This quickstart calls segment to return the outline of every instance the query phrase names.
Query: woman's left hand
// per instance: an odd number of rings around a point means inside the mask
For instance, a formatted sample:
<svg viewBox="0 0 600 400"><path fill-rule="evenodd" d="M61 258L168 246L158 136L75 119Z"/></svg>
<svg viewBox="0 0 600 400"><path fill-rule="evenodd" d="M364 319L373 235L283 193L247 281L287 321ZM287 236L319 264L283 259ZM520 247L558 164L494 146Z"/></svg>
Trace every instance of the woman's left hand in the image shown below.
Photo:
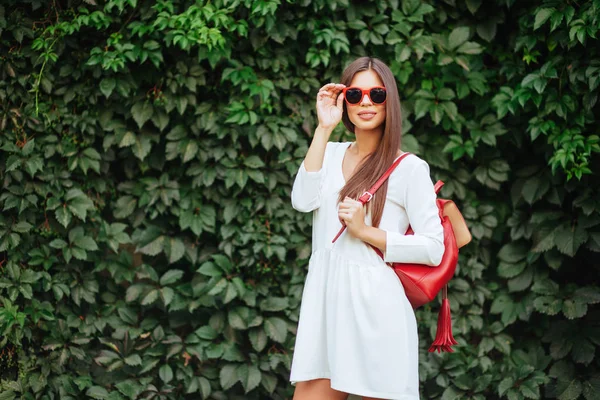
<svg viewBox="0 0 600 400"><path fill-rule="evenodd" d="M366 227L365 220L365 210L362 203L347 196L339 205L338 212L338 216L342 222L347 226L347 229L352 236L360 238Z"/></svg>

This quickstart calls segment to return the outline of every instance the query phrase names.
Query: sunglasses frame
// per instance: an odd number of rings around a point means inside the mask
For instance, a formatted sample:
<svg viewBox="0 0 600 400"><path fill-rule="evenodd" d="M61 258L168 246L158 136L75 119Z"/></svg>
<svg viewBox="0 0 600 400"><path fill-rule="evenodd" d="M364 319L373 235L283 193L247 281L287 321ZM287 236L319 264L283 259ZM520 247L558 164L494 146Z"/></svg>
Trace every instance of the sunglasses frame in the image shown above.
<svg viewBox="0 0 600 400"><path fill-rule="evenodd" d="M383 86L375 86L368 88L363 88L356 86L353 86L349 87L343 88L344 100L345 100L347 104L355 106L356 105L360 105L360 104L364 98L365 94L369 97L369 99L373 104L378 105L383 105L386 103L387 99L387 89ZM356 103L350 103L346 98L346 91L351 89L356 89L361 90L361 96L360 100ZM379 103L375 102L371 97L370 91L373 89L383 89L386 93L386 98L383 102Z"/></svg>

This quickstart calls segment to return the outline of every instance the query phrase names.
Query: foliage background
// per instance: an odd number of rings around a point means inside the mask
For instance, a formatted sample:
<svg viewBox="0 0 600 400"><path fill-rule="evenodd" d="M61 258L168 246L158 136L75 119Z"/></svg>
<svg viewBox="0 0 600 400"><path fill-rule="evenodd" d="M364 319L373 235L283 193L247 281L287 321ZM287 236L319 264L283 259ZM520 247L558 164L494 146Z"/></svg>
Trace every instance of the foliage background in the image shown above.
<svg viewBox="0 0 600 400"><path fill-rule="evenodd" d="M315 127L314 100L319 86L338 79L343 68L357 56L372 55L387 61L396 75L403 103L405 149L421 154L431 165L433 178L447 181L442 194L459 202L475 239L461 254L459 269L449 288L459 349L455 354L426 354L435 327L436 303L419 310L422 394L424 399L600 399L600 290L599 285L600 217L598 121L600 1L432 0L422 1L276 0L151 1L147 0L4 0L0 8L0 157L2 192L0 196L0 399L182 399L284 399L293 393L287 381L304 277L310 250L310 215L293 211L289 199L291 184ZM352 140L340 125L331 140Z"/></svg>

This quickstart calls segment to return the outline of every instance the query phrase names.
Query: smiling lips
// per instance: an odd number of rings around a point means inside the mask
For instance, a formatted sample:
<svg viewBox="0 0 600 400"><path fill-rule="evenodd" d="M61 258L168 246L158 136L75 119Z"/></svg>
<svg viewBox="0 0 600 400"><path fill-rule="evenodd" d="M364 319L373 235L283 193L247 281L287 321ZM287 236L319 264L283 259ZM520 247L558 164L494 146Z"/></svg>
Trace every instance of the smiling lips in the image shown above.
<svg viewBox="0 0 600 400"><path fill-rule="evenodd" d="M376 112L370 111L362 111L358 113L358 115L361 119L368 120L372 119L376 114Z"/></svg>

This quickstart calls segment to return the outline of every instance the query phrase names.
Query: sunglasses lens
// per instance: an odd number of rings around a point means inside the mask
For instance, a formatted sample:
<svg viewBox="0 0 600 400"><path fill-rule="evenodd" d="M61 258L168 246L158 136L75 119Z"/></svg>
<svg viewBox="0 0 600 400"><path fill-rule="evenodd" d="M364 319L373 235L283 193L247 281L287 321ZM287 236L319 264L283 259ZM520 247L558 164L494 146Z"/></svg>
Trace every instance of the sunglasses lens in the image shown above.
<svg viewBox="0 0 600 400"><path fill-rule="evenodd" d="M386 100L386 90L381 88L374 88L370 90L370 97L373 103L381 104L382 103Z"/></svg>
<svg viewBox="0 0 600 400"><path fill-rule="evenodd" d="M345 97L347 102L351 104L356 104L360 102L362 97L362 91L359 89L355 89L351 88L346 91Z"/></svg>

